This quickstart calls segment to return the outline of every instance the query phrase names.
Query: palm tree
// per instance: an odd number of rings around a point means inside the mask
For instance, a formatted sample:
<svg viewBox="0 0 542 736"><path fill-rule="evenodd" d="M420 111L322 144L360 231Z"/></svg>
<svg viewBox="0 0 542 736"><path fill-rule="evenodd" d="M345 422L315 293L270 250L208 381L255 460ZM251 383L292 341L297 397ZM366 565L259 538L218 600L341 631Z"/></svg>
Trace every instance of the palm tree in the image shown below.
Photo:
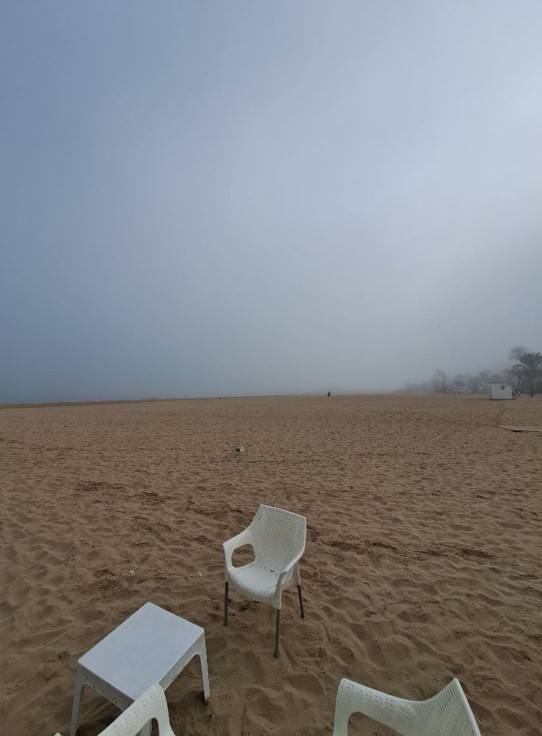
<svg viewBox="0 0 542 736"><path fill-rule="evenodd" d="M532 398L535 392L535 384L542 376L542 353L538 353L524 352L516 357L519 362L511 369L511 373L518 378L522 388L527 384Z"/></svg>
<svg viewBox="0 0 542 736"><path fill-rule="evenodd" d="M522 345L518 345L510 349L508 358L511 360L520 360L520 355L527 353L531 353L530 348Z"/></svg>

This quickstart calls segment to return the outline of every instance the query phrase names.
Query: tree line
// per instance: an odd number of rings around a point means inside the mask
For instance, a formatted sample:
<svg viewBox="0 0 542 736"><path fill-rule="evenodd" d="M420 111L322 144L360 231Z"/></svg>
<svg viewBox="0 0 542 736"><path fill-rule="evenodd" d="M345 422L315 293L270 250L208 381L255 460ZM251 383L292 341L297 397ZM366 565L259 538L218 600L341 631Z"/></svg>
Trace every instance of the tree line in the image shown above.
<svg viewBox="0 0 542 736"><path fill-rule="evenodd" d="M516 395L521 392L528 393L533 396L537 393L542 393L542 353L534 352L525 346L519 345L509 351L508 359L514 361L514 365L498 372L480 371L475 374L469 373L450 376L441 370L436 370L430 380L423 382L405 384L405 390L409 392L464 393L487 393L489 384L493 382L501 383L510 383Z"/></svg>

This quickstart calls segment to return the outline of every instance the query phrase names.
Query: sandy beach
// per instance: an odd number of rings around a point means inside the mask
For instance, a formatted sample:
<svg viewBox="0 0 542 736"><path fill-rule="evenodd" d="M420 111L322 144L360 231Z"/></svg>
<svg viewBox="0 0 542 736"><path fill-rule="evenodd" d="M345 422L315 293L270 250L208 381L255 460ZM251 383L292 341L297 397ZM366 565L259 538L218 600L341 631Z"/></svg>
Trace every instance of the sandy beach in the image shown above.
<svg viewBox="0 0 542 736"><path fill-rule="evenodd" d="M363 395L356 396L212 399L0 409L1 556L0 561L2 656L0 699L1 732L14 736L68 733L76 660L148 600L206 628L212 698L205 706L195 659L167 691L173 730L180 735L330 734L338 682L344 676L402 697L420 699L433 695L455 676L462 682L483 736L538 735L542 732L542 583L540 573L542 545L542 433L514 433L501 426L542 427L542 399L523 396L514 401L491 402L484 397L451 396ZM231 592L230 625L222 626L223 541L245 528L262 502L304 514L308 520L307 548L300 567L304 588L306 619L300 619L295 587L283 595L281 657L273 659L274 611ZM119 714L115 706L86 689L78 734L95 735ZM373 722L354 717L351 733L388 734ZM239 457L233 449L241 444L247 451Z"/></svg>

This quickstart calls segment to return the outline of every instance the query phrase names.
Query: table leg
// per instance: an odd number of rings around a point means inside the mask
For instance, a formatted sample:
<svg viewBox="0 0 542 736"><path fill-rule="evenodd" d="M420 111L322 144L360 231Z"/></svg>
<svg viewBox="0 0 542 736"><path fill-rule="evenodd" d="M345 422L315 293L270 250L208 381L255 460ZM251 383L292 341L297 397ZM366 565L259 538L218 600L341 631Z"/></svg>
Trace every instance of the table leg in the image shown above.
<svg viewBox="0 0 542 736"><path fill-rule="evenodd" d="M72 714L70 728L70 736L76 736L77 727L79 716L80 706L82 693L83 683L80 671L77 669L74 690L74 694L72 710Z"/></svg>
<svg viewBox="0 0 542 736"><path fill-rule="evenodd" d="M204 689L204 699L207 704L210 694L210 690L206 649L205 635L203 633L200 638L198 650L197 655L199 656L202 674L203 685Z"/></svg>
<svg viewBox="0 0 542 736"><path fill-rule="evenodd" d="M152 722L152 720L149 720L147 724L140 731L138 736L151 736Z"/></svg>

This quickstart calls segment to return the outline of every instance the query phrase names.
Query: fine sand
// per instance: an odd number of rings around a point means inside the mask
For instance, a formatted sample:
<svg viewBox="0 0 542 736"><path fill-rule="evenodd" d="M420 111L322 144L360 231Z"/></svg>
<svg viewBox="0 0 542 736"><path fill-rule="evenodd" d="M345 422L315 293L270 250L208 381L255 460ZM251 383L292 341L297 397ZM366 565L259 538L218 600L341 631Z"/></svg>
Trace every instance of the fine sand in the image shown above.
<svg viewBox="0 0 542 736"><path fill-rule="evenodd" d="M337 685L343 676L402 697L420 699L433 695L456 675L465 689L483 736L536 735L542 734L542 434L510 432L500 426L542 427L541 398L491 402L484 397L363 395L355 396L218 399L0 409L1 554L0 561L0 720L2 733L19 736L68 733L74 674L78 658L148 600L205 627L211 680L211 702L204 704L196 659L167 690L173 728L179 736L284 734L323 735L331 733ZM273 659L274 611L231 592L230 625L222 627L223 542L247 526L260 503L275 505L308 516L307 548L301 564L306 618L301 620L295 588L283 594L281 657ZM85 692L79 735L96 734L118 714L116 708L89 689ZM350 732L387 735L385 728L355 716ZM247 451L238 456L233 449L241 444Z"/></svg>

